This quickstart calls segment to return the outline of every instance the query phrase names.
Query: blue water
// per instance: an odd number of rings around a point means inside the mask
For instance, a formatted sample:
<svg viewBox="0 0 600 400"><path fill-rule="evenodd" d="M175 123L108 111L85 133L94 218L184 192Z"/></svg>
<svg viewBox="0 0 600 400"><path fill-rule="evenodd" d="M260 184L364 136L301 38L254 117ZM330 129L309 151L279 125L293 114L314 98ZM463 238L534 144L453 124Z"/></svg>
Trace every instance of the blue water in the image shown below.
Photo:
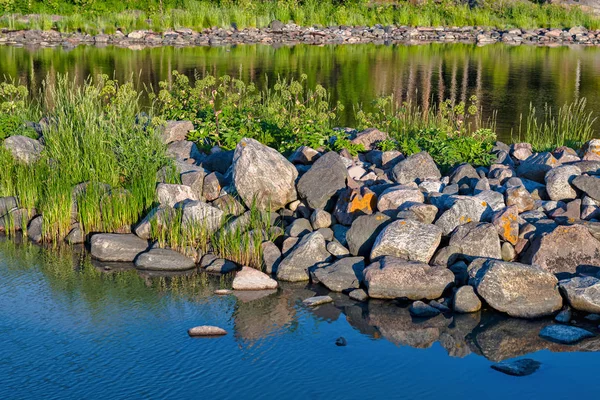
<svg viewBox="0 0 600 400"><path fill-rule="evenodd" d="M406 309L394 303L358 304L343 295L335 296L335 303L308 310L300 301L322 290L302 285L283 286L277 293L252 301L234 296L217 297L211 291L227 284L227 280L209 279L192 288L182 285L170 289L163 287L164 281L140 277L135 271L101 272L102 266L92 265L87 257L69 249L58 252L6 242L0 244L0 399L158 399L166 398L189 399L357 399L376 398L429 399L480 398L484 399L531 398L598 398L600 363L600 338L594 338L573 347L554 345L537 338L538 329L552 321L529 322L499 318L489 312L452 319L440 317L419 324L411 321ZM526 355L543 363L538 372L526 377L510 377L489 368L495 360ZM224 327L230 334L216 339L194 339L187 336L187 328L207 324ZM336 347L335 339L342 336L347 340L347 347Z"/></svg>

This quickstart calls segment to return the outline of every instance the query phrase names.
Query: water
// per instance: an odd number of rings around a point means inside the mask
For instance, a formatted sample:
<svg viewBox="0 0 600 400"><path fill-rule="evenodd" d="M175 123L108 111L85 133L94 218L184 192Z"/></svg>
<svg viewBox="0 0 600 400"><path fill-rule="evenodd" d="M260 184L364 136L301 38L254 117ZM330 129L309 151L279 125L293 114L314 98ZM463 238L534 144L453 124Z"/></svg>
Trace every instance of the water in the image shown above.
<svg viewBox="0 0 600 400"><path fill-rule="evenodd" d="M262 45L227 47L200 47L178 48L166 47L137 50L110 47L100 48L83 46L68 50L47 48L35 49L0 46L0 75L17 77L36 93L43 79L61 72L68 72L79 79L103 73L123 79L133 75L140 86L156 87L159 81L169 78L171 71L176 70L193 77L195 73L229 74L263 84L267 81L272 84L278 76L289 77L307 74L310 86L319 83L331 91L333 100L340 100L349 105L341 116L340 125L353 126L352 105L360 103L369 107L376 96L393 93L397 99L407 100L426 105L445 99L464 101L472 95L477 96L485 118L497 111L498 133L503 140L510 140L511 131L516 132L519 125L519 115L528 113L530 102L539 110L546 104L556 107L581 97L587 97L589 109L600 115L600 47L557 47L511 46L500 44L481 47L467 44L431 44L414 46L398 45L392 46L376 45L271 47Z"/></svg>
<svg viewBox="0 0 600 400"><path fill-rule="evenodd" d="M179 399L266 398L298 399L365 398L455 399L470 394L487 399L526 398L595 398L598 392L597 371L600 355L600 336L569 347L540 340L538 330L552 322L508 319L489 312L416 322L410 319L407 309L391 302L354 303L346 295L333 295L335 302L312 310L304 307L300 301L324 289L302 285L285 285L276 293L218 297L211 293L229 280L196 279L197 286L178 284L165 290L163 280L140 275L134 270L92 263L79 249L50 250L3 241L0 245L0 399L92 399L175 398ZM508 376L490 369L491 362L525 355L543 363L535 374L521 378ZM189 327L210 323L228 329L229 335L213 339L192 339L185 333ZM335 339L342 336L347 340L347 347L336 347Z"/></svg>

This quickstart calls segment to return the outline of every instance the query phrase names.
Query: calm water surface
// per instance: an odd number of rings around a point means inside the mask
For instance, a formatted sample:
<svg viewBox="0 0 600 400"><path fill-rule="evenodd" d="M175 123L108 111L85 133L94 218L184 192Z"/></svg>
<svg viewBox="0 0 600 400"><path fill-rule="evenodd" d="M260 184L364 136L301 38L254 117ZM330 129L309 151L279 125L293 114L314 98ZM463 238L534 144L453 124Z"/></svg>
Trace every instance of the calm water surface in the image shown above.
<svg viewBox="0 0 600 400"><path fill-rule="evenodd" d="M581 97L587 97L589 109L600 115L600 48L511 46L500 44L481 47L464 44L431 44L410 46L361 45L276 47L261 45L229 47L200 47L178 48L166 47L137 50L110 47L100 48L83 46L73 49L34 49L0 46L0 75L16 77L25 82L35 93L44 77L66 72L81 79L91 75L106 73L122 79L134 75L138 84L156 87L158 82L169 78L171 71L176 70L193 77L195 73L229 74L262 84L266 82L273 84L278 76L289 77L307 74L310 86L319 83L331 91L333 100L340 100L349 106L340 118L340 125L353 125L352 105L360 103L369 107L376 96L394 94L399 99L417 102L426 106L444 99L463 101L476 94L486 118L497 112L498 132L502 139L509 140L512 131L517 132L520 114L528 112L530 103L542 110L544 104L559 106Z"/></svg>
<svg viewBox="0 0 600 400"><path fill-rule="evenodd" d="M187 284L171 281L171 289L165 289L165 280L140 275L135 271L92 263L87 256L76 249L49 251L32 246L1 242L0 253L0 399L135 399L140 398L215 399L228 398L333 399L400 398L413 399L466 398L505 399L509 398L548 399L597 398L600 337L590 339L574 346L562 346L540 340L537 332L552 321L525 321L503 318L488 312L448 318L441 316L422 322L413 321L404 307L394 303L357 303L342 295L335 296L335 303L308 310L300 301L323 290L303 285L285 285L277 292L218 297L211 294L214 289L227 284L227 280L188 278ZM491 362L526 355L543 363L535 374L518 378L505 375L490 369ZM185 330L199 324L214 324L229 330L228 336L214 339L191 339ZM347 341L347 347L336 347L335 340L342 335Z"/></svg>

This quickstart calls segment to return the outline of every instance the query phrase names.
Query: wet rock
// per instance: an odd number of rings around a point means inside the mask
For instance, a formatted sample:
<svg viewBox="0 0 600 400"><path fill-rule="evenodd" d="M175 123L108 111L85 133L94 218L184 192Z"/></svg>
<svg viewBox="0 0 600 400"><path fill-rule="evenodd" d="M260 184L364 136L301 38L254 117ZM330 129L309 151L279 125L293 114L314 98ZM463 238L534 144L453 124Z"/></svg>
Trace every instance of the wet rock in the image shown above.
<svg viewBox="0 0 600 400"><path fill-rule="evenodd" d="M394 256L408 260L417 261L428 263L440 244L442 233L442 229L434 225L421 223L416 221L408 220L399 220L391 223L385 227L377 237L372 248L370 256L372 261L382 256Z"/></svg>
<svg viewBox="0 0 600 400"><path fill-rule="evenodd" d="M531 359L521 359L519 360L502 362L500 363L494 364L490 367L493 369L511 376L525 376L530 375L537 371L542 363Z"/></svg>
<svg viewBox="0 0 600 400"><path fill-rule="evenodd" d="M277 282L264 273L256 269L244 266L241 270L237 272L232 284L232 288L235 290L264 290L275 289L279 286Z"/></svg>
<svg viewBox="0 0 600 400"><path fill-rule="evenodd" d="M364 258L362 257L346 257L326 266L315 269L312 274L316 279L330 290L336 292L340 292L359 288L363 278L363 271L365 267Z"/></svg>
<svg viewBox="0 0 600 400"><path fill-rule="evenodd" d="M27 229L27 236L32 242L36 243L40 243L42 240L42 230L43 218L41 215L32 219Z"/></svg>
<svg viewBox="0 0 600 400"><path fill-rule="evenodd" d="M15 159L26 164L32 164L39 160L44 147L39 141L25 136L15 135L4 139L3 143L3 147L10 152Z"/></svg>
<svg viewBox="0 0 600 400"><path fill-rule="evenodd" d="M253 205L259 209L276 211L297 198L295 183L298 174L296 168L277 151L264 145L253 139L244 138L238 144L234 154L232 167L233 175L233 183L237 192L248 208Z"/></svg>
<svg viewBox="0 0 600 400"><path fill-rule="evenodd" d="M91 246L91 255L96 259L103 261L108 261L131 262L141 253L147 250L148 246L148 242L140 238L133 234L120 234L105 233L93 235L90 242Z"/></svg>
<svg viewBox="0 0 600 400"><path fill-rule="evenodd" d="M419 318L428 318L433 317L439 315L441 311L421 301L414 301L409 308L411 316Z"/></svg>
<svg viewBox="0 0 600 400"><path fill-rule="evenodd" d="M345 166L336 152L329 152L319 158L305 174L300 179L297 185L298 193L302 199L304 199L309 207L313 209L325 208L329 201L337 192L346 187L346 182L347 172Z"/></svg>
<svg viewBox="0 0 600 400"><path fill-rule="evenodd" d="M488 223L480 223L473 222L457 227L450 239L449 245L457 248L464 258L471 259L479 257L500 259L502 258L500 240L495 225Z"/></svg>
<svg viewBox="0 0 600 400"><path fill-rule="evenodd" d="M554 168L547 172L545 178L546 186L546 190L551 200L557 201L574 199L577 197L577 193L570 184L577 176L581 175L581 170L575 166L567 165L569 166L562 166Z"/></svg>
<svg viewBox="0 0 600 400"><path fill-rule="evenodd" d="M377 204L377 208L380 212L388 214L391 211L397 211L404 204L408 202L413 203L424 203L424 197L422 192L415 187L405 186L394 186L384 191L379 197Z"/></svg>
<svg viewBox="0 0 600 400"><path fill-rule="evenodd" d="M168 249L154 248L146 252L138 255L135 260L135 265L137 269L156 271L182 271L189 270L195 267L195 263L193 259L186 256L178 252Z"/></svg>
<svg viewBox="0 0 600 400"><path fill-rule="evenodd" d="M214 326L198 326L189 329L187 334L191 337L202 337L221 336L226 335L227 331L221 328Z"/></svg>
<svg viewBox="0 0 600 400"><path fill-rule="evenodd" d="M562 307L562 299L557 288L558 281L554 275L535 266L492 260L488 260L476 273L471 282L475 287L478 295L482 297L490 306L497 310L519 318L534 318L549 315L558 310Z"/></svg>
<svg viewBox="0 0 600 400"><path fill-rule="evenodd" d="M584 339L594 337L592 333L584 329L572 326L564 325L551 325L542 329L539 334L541 338L557 343L564 344L574 344Z"/></svg>
<svg viewBox="0 0 600 400"><path fill-rule="evenodd" d="M392 176L393 180L400 184L407 184L418 180L421 181L429 179L432 180L438 180L441 178L441 174L434 161L430 155L426 152L419 152L421 153L414 154L396 164L392 171Z"/></svg>
<svg viewBox="0 0 600 400"><path fill-rule="evenodd" d="M314 307L325 304L333 302L333 299L329 296L314 296L316 297L311 297L304 300L303 299L303 304L310 307Z"/></svg>
<svg viewBox="0 0 600 400"><path fill-rule="evenodd" d="M424 263L406 260L390 256L385 256L378 261L368 266L364 271L364 279L369 297L386 299L403 298L414 300L439 298L442 294L454 281L454 274L445 267L432 267Z"/></svg>
<svg viewBox="0 0 600 400"><path fill-rule="evenodd" d="M560 290L566 298L573 309L590 313L600 313L600 279L589 276L584 277L575 277L560 281L559 286Z"/></svg>
<svg viewBox="0 0 600 400"><path fill-rule="evenodd" d="M347 345L347 342L345 338L341 337L340 337L338 338L337 338L335 343L337 347L338 346L342 347Z"/></svg>
<svg viewBox="0 0 600 400"><path fill-rule="evenodd" d="M199 200L196 193L194 193L190 187L185 185L173 184L159 183L156 189L156 193L158 201L161 205L172 207L176 204L185 200Z"/></svg>
<svg viewBox="0 0 600 400"><path fill-rule="evenodd" d="M391 220L391 218L381 213L377 213L375 214L358 217L347 232L346 235L347 244L351 254L355 256L359 256L368 257L374 244L376 239L380 233Z"/></svg>
<svg viewBox="0 0 600 400"><path fill-rule="evenodd" d="M327 251L324 236L319 232L314 232L304 236L300 241L281 262L277 270L277 278L281 280L294 282L299 281L305 281L309 280L308 269L320 263L326 262L331 259L331 254Z"/></svg>
<svg viewBox="0 0 600 400"><path fill-rule="evenodd" d="M481 301L475 292L472 286L461 286L456 292L453 301L453 308L455 312L460 313L471 313L476 312L480 310L482 305Z"/></svg>
<svg viewBox="0 0 600 400"><path fill-rule="evenodd" d="M567 307L558 313L555 317L555 321L565 324L567 324L571 321L572 317L572 313L571 309Z"/></svg>
<svg viewBox="0 0 600 400"><path fill-rule="evenodd" d="M555 273L565 272L572 273L577 272L577 268L582 265L591 265L600 266L600 242L590 232L584 225L573 225L571 226L558 226L550 233L540 236L536 236L530 246L526 253L522 256L523 262L539 265L546 270Z"/></svg>

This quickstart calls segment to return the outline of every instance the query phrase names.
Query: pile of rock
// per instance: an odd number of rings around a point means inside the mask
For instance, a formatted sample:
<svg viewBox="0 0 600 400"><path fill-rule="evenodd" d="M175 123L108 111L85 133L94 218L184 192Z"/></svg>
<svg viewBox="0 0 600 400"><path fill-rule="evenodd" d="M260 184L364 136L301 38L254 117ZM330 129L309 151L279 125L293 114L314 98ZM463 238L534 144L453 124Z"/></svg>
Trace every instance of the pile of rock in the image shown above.
<svg viewBox="0 0 600 400"><path fill-rule="evenodd" d="M101 46L111 45L134 48L165 46L212 46L242 44L293 44L302 43L306 44L403 43L429 43L433 42L446 43L453 42L487 44L501 42L513 45L525 44L540 45L600 45L600 31L577 26L569 29L512 29L508 30L469 26L463 27L427 27L389 26L377 25L370 27L356 26L304 27L291 23L285 24L279 21L272 21L268 28L248 28L240 30L234 27L205 29L200 32L185 28L170 30L161 33L150 30L138 30L126 34L120 31L113 34L100 34L94 35L77 32L68 32L29 30L21 30L0 32L0 44L18 44L49 47L58 46L72 47L82 44Z"/></svg>
<svg viewBox="0 0 600 400"><path fill-rule="evenodd" d="M354 157L346 151L326 152L302 146L287 158L276 151L252 139L242 139L233 152L214 148L210 155L202 154L194 143L184 140L192 125L188 122L169 122L162 137L179 169L182 185L157 183L159 205L128 234L99 234L91 237L91 256L106 261L134 261L139 269L177 271L200 267L207 271L226 273L241 267L211 254L196 254L192 258L148 242L152 218L159 223L176 208L183 210L183 221L198 222L212 231L220 230L224 217L245 229L251 206L269 214L281 228L275 231L277 240L262 243L264 271L281 281L320 283L332 291L348 293L355 300L404 298L429 303L415 306L415 313L429 311L469 313L479 310L483 304L514 317L532 318L556 314L566 305L582 313L600 313L600 140L592 140L579 152L563 147L547 153L534 153L530 145L497 143L493 151L496 158L489 168L461 164L444 177L431 156L424 152L405 157L397 151L379 151L376 144L388 135L375 129L354 133L351 141L362 144L369 151ZM277 282L244 269L237 284L239 288L273 289ZM0 200L1 215L18 209L14 197Z"/></svg>

